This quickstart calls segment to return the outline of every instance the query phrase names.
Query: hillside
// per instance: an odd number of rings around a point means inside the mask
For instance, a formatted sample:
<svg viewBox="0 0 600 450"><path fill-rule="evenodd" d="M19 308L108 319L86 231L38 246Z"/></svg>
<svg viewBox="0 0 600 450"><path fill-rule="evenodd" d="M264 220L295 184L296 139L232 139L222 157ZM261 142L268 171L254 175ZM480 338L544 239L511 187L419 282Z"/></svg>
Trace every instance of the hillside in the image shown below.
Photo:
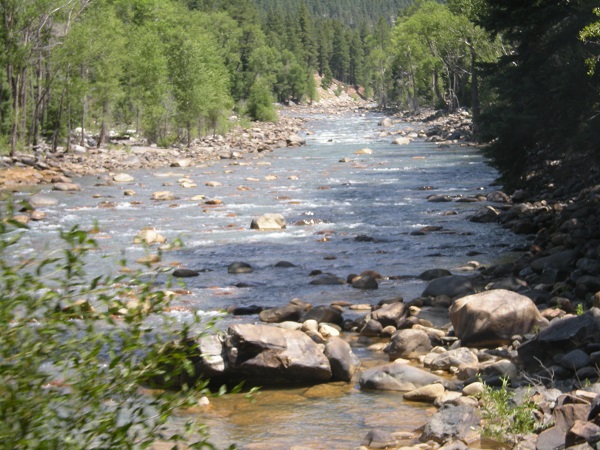
<svg viewBox="0 0 600 450"><path fill-rule="evenodd" d="M303 0L309 10L315 18L330 18L339 19L348 24L352 25L359 24L365 21L372 24L376 23L381 17L385 17L390 23L394 20L400 10L413 3L413 0ZM252 0L260 9L266 12L271 10L279 12L296 10L300 3L296 0Z"/></svg>

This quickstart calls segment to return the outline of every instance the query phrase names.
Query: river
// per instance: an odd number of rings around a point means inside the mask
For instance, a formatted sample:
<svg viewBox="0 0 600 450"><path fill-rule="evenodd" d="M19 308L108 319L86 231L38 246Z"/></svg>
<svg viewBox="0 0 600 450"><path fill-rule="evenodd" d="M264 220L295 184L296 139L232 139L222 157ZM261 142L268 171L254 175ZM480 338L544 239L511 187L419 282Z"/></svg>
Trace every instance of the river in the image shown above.
<svg viewBox="0 0 600 450"><path fill-rule="evenodd" d="M455 198L470 197L490 191L497 173L489 167L476 148L456 145L440 147L418 139L406 146L392 145L390 136L380 137L379 113L311 114L307 126L312 132L304 147L251 155L238 160L218 160L203 167L132 171L135 182L116 184L105 183L105 176L77 179L83 191L73 193L51 192L61 203L42 209L47 215L46 220L32 224L21 251L25 254L40 254L54 247L53 232L79 224L83 229L98 225L100 250L93 254L92 272L104 273L116 269L118 260L124 255L132 268L140 268L133 262L148 252L132 240L145 226L154 228L171 242L179 238L185 245L182 249L164 252L161 267L180 267L201 271L200 276L185 280L188 293L173 300L182 320L193 311L210 317L229 307L256 305L267 307L280 306L297 297L316 306L342 300L354 304L369 304L400 295L407 299L417 298L426 285L415 277L424 270L438 267L453 270L474 259L484 265L497 260L515 245L515 237L494 224L475 224L466 219L485 204L464 202L432 203L425 198L432 194L446 194ZM252 403L235 394L212 400L210 407L198 415L210 427L212 440L220 448L236 442L240 449L327 448L354 448L371 428L412 433L433 411L424 405L407 404L398 393L360 391L356 384L329 384L309 389L262 391ZM362 291L347 286L311 286L309 273L317 269L343 277L370 269L385 275L377 291ZM249 229L251 220L264 213L281 213L289 225L282 231L262 232ZM346 336L366 366L385 361L383 354L367 349L371 342ZM251 274L229 275L226 266L235 261L247 262L255 269ZM233 322L257 322L257 316L223 317L218 326L224 327ZM152 192L170 190L177 199L168 201L151 201ZM196 196L202 194L209 200L221 200L221 205L208 205ZM442 227L438 232L414 233L426 226ZM186 189L179 183L184 178L198 186ZM292 262L293 268L274 267L278 261ZM365 146L373 150L372 154L354 154ZM393 129L407 128L409 124L397 124ZM124 196L126 190L136 191L134 196Z"/></svg>

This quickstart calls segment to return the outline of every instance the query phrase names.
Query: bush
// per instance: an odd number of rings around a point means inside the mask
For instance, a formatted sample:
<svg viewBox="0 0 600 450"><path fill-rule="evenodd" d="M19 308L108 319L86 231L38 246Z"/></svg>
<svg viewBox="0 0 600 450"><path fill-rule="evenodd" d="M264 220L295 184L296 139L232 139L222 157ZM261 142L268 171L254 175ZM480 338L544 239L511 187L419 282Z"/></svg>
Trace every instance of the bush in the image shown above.
<svg viewBox="0 0 600 450"><path fill-rule="evenodd" d="M247 114L254 120L265 122L277 122L277 114L273 105L273 98L268 83L260 77L253 85L250 90L250 94L247 103Z"/></svg>
<svg viewBox="0 0 600 450"><path fill-rule="evenodd" d="M535 432L540 426L539 422L536 420L535 413L538 409L536 404L530 400L526 400L519 404L513 402L513 393L508 387L509 378L503 377L501 388L495 388L488 385L484 385L484 392L481 394L480 401L482 416L484 421L483 426L483 431L484 435L501 442L516 442L524 435Z"/></svg>
<svg viewBox="0 0 600 450"><path fill-rule="evenodd" d="M171 326L167 315L162 312L168 300L164 292L153 290L152 281L142 283L138 276L98 277L90 281L86 274L84 257L97 247L89 232L76 228L60 233L62 247L53 254L36 260L22 260L14 251L24 232L24 226L9 218L0 220L0 368L0 449L122 449L145 448L158 441L185 442L188 448L201 448L208 445L198 425L189 421L182 431L164 427L177 409L197 403L199 396L205 393L205 383L184 385L180 392L160 391L150 394L142 389L151 380L159 378L167 381L194 373L188 359L189 347L178 344L195 333L198 323ZM161 333L154 331L149 319L161 321ZM117 308L122 316L110 314Z"/></svg>

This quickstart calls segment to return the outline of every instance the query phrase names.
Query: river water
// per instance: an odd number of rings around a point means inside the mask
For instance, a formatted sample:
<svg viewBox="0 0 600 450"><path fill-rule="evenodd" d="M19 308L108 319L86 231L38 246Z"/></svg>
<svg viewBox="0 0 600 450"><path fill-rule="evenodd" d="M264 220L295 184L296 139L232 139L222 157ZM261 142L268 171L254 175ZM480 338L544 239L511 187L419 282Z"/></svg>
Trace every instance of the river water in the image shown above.
<svg viewBox="0 0 600 450"><path fill-rule="evenodd" d="M171 313L184 319L191 311L210 316L230 307L256 305L266 307L281 306L296 297L316 305L345 301L355 304L370 304L401 295L406 299L416 298L426 285L415 277L424 270L439 267L453 270L474 259L485 265L498 259L515 244L515 237L493 224L473 224L466 219L486 203L429 203L425 198L432 194L468 197L492 190L490 186L497 175L474 147L454 146L444 148L418 140L406 146L391 145L392 137L381 138L378 113L311 116L307 126L314 134L307 136L307 146L297 149L281 149L271 153L248 155L238 160L219 160L202 167L127 172L136 179L130 183L106 185L103 177L87 177L77 180L83 190L75 193L47 192L60 200L60 205L46 208L47 220L33 224L22 249L23 254L39 254L54 247L54 231L79 224L83 229L98 225L100 250L93 255L92 272L104 273L117 268L117 260L125 256L132 268L139 268L134 261L149 252L132 240L145 226L154 228L171 242L180 238L186 247L164 253L160 266L201 270L200 276L185 280L189 294L177 297L173 304L184 310ZM360 444L368 429L377 428L395 432L413 432L433 412L424 405L404 403L398 393L361 391L352 383L327 385L308 389L262 391L253 403L235 395L213 400L209 408L197 414L211 429L212 440L220 447L235 443L241 448L279 449L290 448L352 448ZM371 269L387 277L376 291L363 291L343 286L310 286L310 271L319 270L343 277ZM249 229L251 220L264 213L281 213L289 225L282 231L262 232ZM347 337L366 366L384 361L384 356L366 349L371 342ZM235 261L247 262L255 269L251 274L229 275L226 266ZM220 328L235 322L257 322L257 316L225 317L219 323ZM170 190L178 199L167 201L151 201L152 192ZM215 207L193 197L200 194L223 203ZM438 231L420 235L410 234L427 226L443 227ZM278 261L290 261L296 267L284 268L274 267ZM184 178L198 185L187 189L178 183ZM368 146L374 153L358 155L354 152ZM124 196L124 190L135 190L135 196ZM398 124L394 129L408 128L408 124Z"/></svg>

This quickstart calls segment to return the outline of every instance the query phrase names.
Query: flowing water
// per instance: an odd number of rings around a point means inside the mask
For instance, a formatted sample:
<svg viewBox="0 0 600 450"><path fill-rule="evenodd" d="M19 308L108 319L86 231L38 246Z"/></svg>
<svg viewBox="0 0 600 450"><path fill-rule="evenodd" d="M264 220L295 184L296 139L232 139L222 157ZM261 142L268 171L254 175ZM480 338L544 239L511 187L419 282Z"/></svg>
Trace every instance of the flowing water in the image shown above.
<svg viewBox="0 0 600 450"><path fill-rule="evenodd" d="M239 160L219 160L202 167L127 172L136 177L133 183L105 185L99 177L87 177L77 180L84 190L74 193L48 193L61 200L58 206L44 208L48 219L33 224L24 241L23 255L41 254L54 246L53 232L79 224L83 229L98 225L100 250L93 255L92 271L102 273L116 269L118 260L124 255L131 265L148 251L132 241L141 228L152 227L171 241L180 238L186 247L164 253L161 265L201 270L200 276L185 280L189 294L176 298L175 304L208 316L234 306L259 305L265 307L281 306L296 297L316 305L343 300L354 304L373 303L401 295L407 299L417 297L426 285L415 277L424 270L438 267L452 269L475 259L484 264L495 261L513 245L515 238L494 224L473 224L466 219L485 203L429 203L425 198L432 193L467 197L491 190L490 185L497 175L474 147L451 146L443 148L417 140L407 146L392 146L390 137L379 138L378 114L345 114L339 116L311 115L308 127L315 133L307 137L307 146L297 149L281 149L271 153L247 156ZM431 411L422 405L405 403L398 393L360 391L355 384L332 384L308 389L263 391L253 403L235 395L213 400L209 409L199 414L211 429L212 440L220 447L235 443L241 448L351 448L359 445L368 430L411 431L425 422ZM319 270L343 277L372 268L390 279L383 280L377 291L361 291L347 286L310 286L310 271ZM281 213L289 225L282 231L260 232L249 228L252 219L265 213ZM348 339L367 366L383 360L383 356L366 350L368 343L349 335ZM238 260L254 266L253 274L228 275L227 265ZM153 191L171 190L178 199L170 201L151 201ZM257 316L227 317L220 321L221 328L235 322L257 322ZM420 235L410 234L426 226L443 227L438 231ZM212 206L191 198L199 194L223 204ZM186 177L198 185L194 188L182 188L178 181ZM296 267L284 268L274 267L278 261L290 261ZM372 154L355 155L356 150L367 147L373 150ZM126 189L134 189L136 196L123 196ZM183 320L189 311L172 312Z"/></svg>

